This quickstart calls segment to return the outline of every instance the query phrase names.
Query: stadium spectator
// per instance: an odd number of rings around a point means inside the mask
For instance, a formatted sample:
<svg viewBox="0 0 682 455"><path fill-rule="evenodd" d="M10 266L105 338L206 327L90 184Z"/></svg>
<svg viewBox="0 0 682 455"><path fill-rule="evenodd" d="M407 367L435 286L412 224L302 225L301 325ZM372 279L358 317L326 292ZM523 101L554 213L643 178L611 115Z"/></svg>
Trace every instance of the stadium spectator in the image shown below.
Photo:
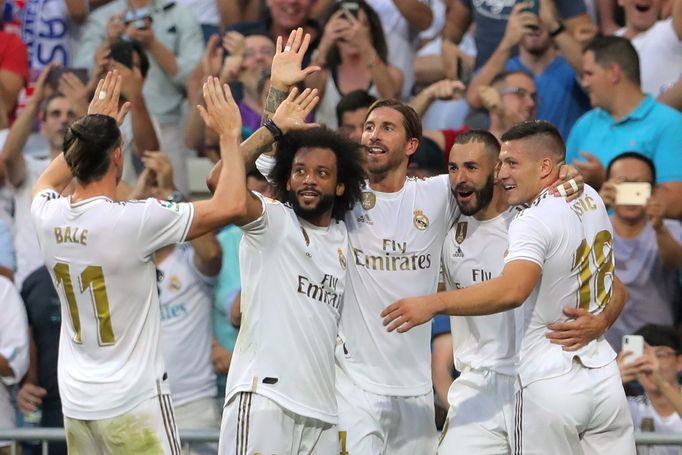
<svg viewBox="0 0 682 455"><path fill-rule="evenodd" d="M121 140L117 122L121 122L129 106L119 107L121 79L115 71L99 84L87 115L70 126L64 140L64 152L52 161L34 187L31 212L44 259L56 285L65 291L60 297L64 311L59 356L58 375L69 450L87 453L102 451L125 453L180 450L164 364L158 342L160 319L155 266L151 260L152 253L166 245L196 238L218 228L244 212L245 189L236 183L245 179L238 146L240 134L238 115L223 111L221 150L228 171L221 172L215 193L210 200L178 204L150 199L136 203L116 203L116 189L122 170ZM74 192L67 198L59 195L75 176L76 180ZM119 425L126 427L125 437L106 430ZM75 291L73 283L78 283L82 292ZM111 245L127 246L112 249Z"/></svg>
<svg viewBox="0 0 682 455"><path fill-rule="evenodd" d="M63 428L64 420L58 386L58 351L60 335L60 327L62 318L59 297L46 267L42 266L25 280L21 295L26 309L30 331L32 350L28 372L22 381L16 399L18 408L26 417L36 412L40 419L37 423L38 427L55 428ZM65 442L49 442L47 452L51 455L66 455L67 451Z"/></svg>
<svg viewBox="0 0 682 455"><path fill-rule="evenodd" d="M625 20L625 26L617 31L615 35L625 37L631 41L639 56L641 76L641 87L644 92L657 97L678 80L682 74L682 4L676 0L672 2L672 17L660 19L662 5L660 1L648 2L640 4L635 0L620 0L620 4L624 8Z"/></svg>
<svg viewBox="0 0 682 455"><path fill-rule="evenodd" d="M655 165L656 181L666 206L666 217L682 219L682 198L678 197L682 190L682 167L679 152L682 148L682 137L677 133L682 124L682 114L658 102L651 96L643 93L640 86L640 69L637 53L631 43L625 38L611 36L596 38L584 49L582 85L588 93L593 108L578 120L571 131L567 143L566 160L580 169L587 183L598 189L606 179L606 168L612 159L624 151L635 151L651 159Z"/></svg>
<svg viewBox="0 0 682 455"><path fill-rule="evenodd" d="M221 250L214 233L210 232L187 243L162 247L154 253L154 262L162 277L158 284L161 319L160 334L160 346L167 368L177 425L180 430L193 429L218 430L220 426L220 414L216 397L216 377L211 362L212 333L211 316L213 291L221 263ZM143 157L145 168L140 176L138 185L130 199L141 199L153 197L163 201L180 202L184 199L174 186L170 161L162 152L148 152ZM210 444L194 444L188 453L193 455L215 453L217 447Z"/></svg>
<svg viewBox="0 0 682 455"><path fill-rule="evenodd" d="M365 119L370 106L376 101L375 97L364 90L354 90L343 96L336 105L336 117L339 133L360 144Z"/></svg>
<svg viewBox="0 0 682 455"><path fill-rule="evenodd" d="M14 273L16 269L16 257L13 234L9 223L0 217L0 274L10 279L10 281L14 282Z"/></svg>
<svg viewBox="0 0 682 455"><path fill-rule="evenodd" d="M12 282L4 276L0 276L0 303L1 309L0 314L2 330L0 330L0 428L12 428L16 426L16 413L11 396L12 392L11 387L19 382L26 372L29 364L29 337L26 313L20 296ZM0 441L0 455L10 455L9 441Z"/></svg>
<svg viewBox="0 0 682 455"><path fill-rule="evenodd" d="M682 433L682 395L677 375L682 371L682 348L679 335L675 329L667 325L647 324L634 333L643 337L646 343L643 357L631 358L633 353L621 351L617 357L623 384L637 380L644 390L643 395L628 397L630 412L635 429L642 432L652 432L665 434L674 433ZM678 455L680 448L673 446L653 446L648 448L650 455Z"/></svg>
<svg viewBox="0 0 682 455"><path fill-rule="evenodd" d="M29 79L29 71L26 46L22 40L16 35L0 30L0 129L8 128L15 117L15 110L21 89L25 86Z"/></svg>
<svg viewBox="0 0 682 455"><path fill-rule="evenodd" d="M500 73L492 79L490 86L479 86L480 97L483 105L489 112L490 118L490 125L489 130L495 137L500 138L504 132L517 123L535 119L538 97L534 80L531 75L521 70Z"/></svg>
<svg viewBox="0 0 682 455"><path fill-rule="evenodd" d="M330 11L330 16L325 25L323 34L311 63L323 69L310 75L305 82L306 87L317 88L320 93L321 101L316 111L315 120L333 129L338 127L335 114L336 106L344 94L360 89L365 90L373 96L384 98L395 98L400 95L403 79L402 71L389 63L387 46L379 15L365 2L361 0L356 2L334 3ZM347 4L352 4L357 9L351 10Z"/></svg>
<svg viewBox="0 0 682 455"><path fill-rule="evenodd" d="M590 203L591 211L582 211L580 219L566 201L549 195L548 190L559 175L559 168L564 159L564 145L558 130L546 121L527 121L514 126L502 136L499 178L505 188L510 204L534 203L510 223L509 246L502 274L470 287L427 296L403 299L389 306L381 313L388 331L398 330L403 333L418 325L430 321L437 312L458 316L488 315L519 307L525 303L529 305L519 352L518 380L521 388L516 394L518 409L515 417L522 420L521 433L513 432L511 447L524 453L571 453L588 450L598 452L611 451L624 454L635 454L634 438L623 391L616 384L620 383L614 352L602 337L571 353L547 339L547 321L566 321L565 307L575 307L575 298L579 299L582 307L595 314L604 306L611 292L586 292L575 278L580 270L589 266L589 248L583 248L588 237L592 244L611 243L610 225L606 211L594 189L586 186L577 206ZM613 269L613 256L598 255L596 268ZM577 268L570 259L576 250L584 252L581 260L585 265ZM563 413L553 412L560 407ZM564 297L557 300L557 292Z"/></svg>
<svg viewBox="0 0 682 455"><path fill-rule="evenodd" d="M47 81L50 69L44 69L36 84L33 94L28 104L11 127L4 145L1 158L7 170L7 180L11 185L14 199L15 233L15 248L17 256L17 268L15 276L17 286L21 291L23 281L43 264L35 231L29 214L32 188L40 175L52 159L59 155L62 149L63 140L66 129L77 115L73 101L60 93L52 93ZM31 133L33 121L40 112L40 133L46 140L49 148L39 156L24 155L23 149Z"/></svg>
<svg viewBox="0 0 682 455"><path fill-rule="evenodd" d="M676 271L682 266L682 225L676 221L663 219L665 211L665 202L657 193L655 185L656 171L651 160L637 153L624 153L613 159L607 169L607 181L599 192L605 204L613 209L611 220L614 231L614 253L616 260L615 273L626 286L629 292L629 299L620 317L605 336L615 350L620 350L622 335L629 334L646 324L670 325L675 318L680 295ZM645 205L625 205L617 203L617 188L619 183L641 182L651 184L654 192Z"/></svg>
<svg viewBox="0 0 682 455"><path fill-rule="evenodd" d="M475 69L479 69L492 55L502 39L505 32L506 24L511 13L513 5L517 2L499 2L464 0L452 0L447 15L447 21L443 31L444 39L459 43L473 21L475 25L475 42L477 51ZM587 13L584 1L566 0L549 0L554 3L561 19L571 35L575 36L583 28L593 26L592 21ZM540 0L530 0L539 6ZM528 7L532 6L529 0Z"/></svg>
<svg viewBox="0 0 682 455"><path fill-rule="evenodd" d="M149 62L149 70L143 88L143 93L147 107L157 125L161 149L170 157L175 174L175 182L180 192L189 193L184 128L181 119L185 96L184 91L187 77L199 62L204 48L201 30L194 13L183 6L169 0L115 0L90 13L84 25L75 60L75 66L93 69L92 57L96 52L104 52L111 43L123 37L139 42L147 55Z"/></svg>
<svg viewBox="0 0 682 455"><path fill-rule="evenodd" d="M567 137L571 128L577 119L589 109L589 102L576 77L581 73L581 48L557 17L557 13L548 7L542 9L540 18L524 9L526 4L518 3L513 7L507 23L505 33L498 46L473 79L468 87L467 98L472 108L481 108L482 102L479 91L480 86L489 85L495 76L503 71L523 71L533 75L537 91L536 118L549 121L558 127L563 137ZM514 58L511 54L518 45L519 54Z"/></svg>

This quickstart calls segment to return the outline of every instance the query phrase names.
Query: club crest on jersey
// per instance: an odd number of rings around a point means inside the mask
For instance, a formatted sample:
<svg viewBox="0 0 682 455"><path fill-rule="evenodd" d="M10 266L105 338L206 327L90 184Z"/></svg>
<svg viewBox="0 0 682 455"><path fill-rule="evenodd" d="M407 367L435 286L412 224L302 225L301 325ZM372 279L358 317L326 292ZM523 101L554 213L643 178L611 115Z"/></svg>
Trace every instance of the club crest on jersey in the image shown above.
<svg viewBox="0 0 682 455"><path fill-rule="evenodd" d="M178 212L179 208L176 203L170 201L164 200L156 199L156 202L162 207L166 209Z"/></svg>
<svg viewBox="0 0 682 455"><path fill-rule="evenodd" d="M429 220L427 216L421 210L417 210L415 211L414 212L414 216L413 221L414 225L418 230L422 230L422 231L427 229L429 225Z"/></svg>
<svg viewBox="0 0 682 455"><path fill-rule="evenodd" d="M373 209L376 204L376 195L372 192L362 192L361 197L361 205L363 209L368 210Z"/></svg>
<svg viewBox="0 0 682 455"><path fill-rule="evenodd" d="M180 279L175 275L170 276L169 285L170 290L176 292L180 290L182 286L181 287L181 283Z"/></svg>
<svg viewBox="0 0 682 455"><path fill-rule="evenodd" d="M336 251L338 251L339 262L342 269L345 270L346 270L347 264L347 262L344 254L342 250L340 248Z"/></svg>
<svg viewBox="0 0 682 455"><path fill-rule="evenodd" d="M464 221L462 222L458 222L456 229L455 239L457 243L461 244L465 239L467 234L468 224L468 222Z"/></svg>

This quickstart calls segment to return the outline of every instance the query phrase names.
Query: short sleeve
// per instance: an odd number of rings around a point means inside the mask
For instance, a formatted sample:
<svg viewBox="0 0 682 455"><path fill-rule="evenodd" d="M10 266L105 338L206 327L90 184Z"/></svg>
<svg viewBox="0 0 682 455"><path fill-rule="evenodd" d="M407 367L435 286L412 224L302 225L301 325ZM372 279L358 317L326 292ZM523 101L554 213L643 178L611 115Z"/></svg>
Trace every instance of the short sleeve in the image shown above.
<svg viewBox="0 0 682 455"><path fill-rule="evenodd" d="M7 385L18 383L26 373L29 363L29 347L28 324L25 308L20 296L14 285L6 277L0 277L0 305L2 309L0 313L0 325L5 330L0 330L0 355L6 358L14 374L12 377L1 377L2 382Z"/></svg>
<svg viewBox="0 0 682 455"><path fill-rule="evenodd" d="M511 223L509 229L509 247L505 259L505 264L517 260L525 260L533 262L543 268L545 259L551 250L551 232L547 226L539 219L524 211L519 214Z"/></svg>
<svg viewBox="0 0 682 455"><path fill-rule="evenodd" d="M16 270L16 260L14 242L10 226L5 221L0 219L0 265L11 270Z"/></svg>
<svg viewBox="0 0 682 455"><path fill-rule="evenodd" d="M432 340L438 336L444 334L449 334L451 331L450 320L450 316L440 314L435 316L432 320L432 324L431 337Z"/></svg>
<svg viewBox="0 0 682 455"><path fill-rule="evenodd" d="M663 183L677 181L682 181L682 155L680 152L682 149L682 135L679 134L679 129L682 125L682 116L675 112L674 115L674 121L670 121L667 127L661 128L658 142L653 159L656 171L656 177L657 183Z"/></svg>
<svg viewBox="0 0 682 455"><path fill-rule="evenodd" d="M137 204L142 204L142 217L138 233L137 246L144 259L160 248L169 245L183 242L188 234L194 215L194 206L190 203L178 203L150 198L142 202L129 202L134 209L138 209Z"/></svg>
<svg viewBox="0 0 682 455"><path fill-rule="evenodd" d="M26 82L29 78L28 54L26 46L17 35L10 33L0 32L0 40L4 42L0 46L0 70L8 71L17 74Z"/></svg>
<svg viewBox="0 0 682 455"><path fill-rule="evenodd" d="M276 161L274 157L264 154L260 154L255 163L257 170L265 177L267 181L271 184L273 183L270 178L270 174L275 165Z"/></svg>
<svg viewBox="0 0 682 455"><path fill-rule="evenodd" d="M256 192L252 193L261 200L263 210L260 217L253 221L245 225L240 227L243 232L243 240L247 242L253 247L260 248L274 244L277 240L281 239L286 231L288 225L291 221L289 210L280 202L266 197Z"/></svg>
<svg viewBox="0 0 682 455"><path fill-rule="evenodd" d="M584 137L582 123L583 118L579 118L571 129L568 138L566 142L566 151L565 162L570 164L580 156L578 154L580 145L580 138Z"/></svg>
<svg viewBox="0 0 682 455"><path fill-rule="evenodd" d="M45 189L36 194L31 203L31 215L33 223L36 228L42 224L39 221L42 217L46 209L47 205L50 201L61 197L61 195L55 191L51 189Z"/></svg>

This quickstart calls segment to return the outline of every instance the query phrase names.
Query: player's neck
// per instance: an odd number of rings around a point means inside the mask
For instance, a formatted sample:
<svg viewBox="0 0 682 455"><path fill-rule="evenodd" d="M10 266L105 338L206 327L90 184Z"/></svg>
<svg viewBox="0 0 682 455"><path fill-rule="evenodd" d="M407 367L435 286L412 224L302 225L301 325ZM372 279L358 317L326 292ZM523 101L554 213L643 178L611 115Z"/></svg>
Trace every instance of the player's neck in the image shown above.
<svg viewBox="0 0 682 455"><path fill-rule="evenodd" d="M369 173L369 185L372 190L388 193L394 193L400 191L404 186L407 175L407 167L402 165L398 168L387 171L384 173Z"/></svg>
<svg viewBox="0 0 682 455"><path fill-rule="evenodd" d="M323 213L318 215L303 215L297 212L297 216L301 219L315 226L322 227L326 227L330 226L332 219L332 210L330 209Z"/></svg>
<svg viewBox="0 0 682 455"><path fill-rule="evenodd" d="M646 216L630 220L624 219L616 215L612 217L612 223L615 231L618 236L624 239L634 239L642 232L647 222Z"/></svg>
<svg viewBox="0 0 682 455"><path fill-rule="evenodd" d="M495 218L508 209L508 204L506 196L499 186L495 185L492 198L488 205L477 212L472 217L479 221L487 221Z"/></svg>
<svg viewBox="0 0 682 455"><path fill-rule="evenodd" d="M71 196L71 201L75 203L96 197L108 197L109 199L116 200L116 178L109 173L101 179L84 185L77 181L73 194Z"/></svg>

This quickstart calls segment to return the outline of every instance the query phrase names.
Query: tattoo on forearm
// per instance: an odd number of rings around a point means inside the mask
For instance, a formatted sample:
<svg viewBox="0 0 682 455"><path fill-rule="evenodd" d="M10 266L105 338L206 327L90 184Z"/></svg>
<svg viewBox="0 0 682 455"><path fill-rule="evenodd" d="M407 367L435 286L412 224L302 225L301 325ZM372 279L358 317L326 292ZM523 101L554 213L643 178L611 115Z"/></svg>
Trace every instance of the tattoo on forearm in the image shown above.
<svg viewBox="0 0 682 455"><path fill-rule="evenodd" d="M287 98L288 94L287 92L271 87L268 94L265 104L264 111L261 121L261 125L263 125L265 121L271 117L282 102Z"/></svg>

